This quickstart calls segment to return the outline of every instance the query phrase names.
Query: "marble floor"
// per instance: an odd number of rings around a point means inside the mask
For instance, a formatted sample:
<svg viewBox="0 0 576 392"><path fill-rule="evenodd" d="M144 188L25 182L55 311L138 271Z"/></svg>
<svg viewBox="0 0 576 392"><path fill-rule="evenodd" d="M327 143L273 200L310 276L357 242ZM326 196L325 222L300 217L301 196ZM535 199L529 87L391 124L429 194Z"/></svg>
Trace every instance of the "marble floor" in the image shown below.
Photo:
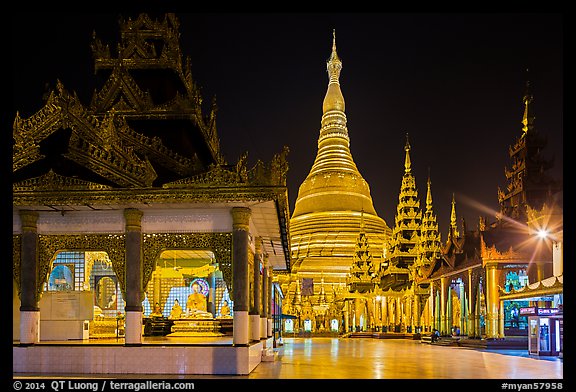
<svg viewBox="0 0 576 392"><path fill-rule="evenodd" d="M333 379L563 379L563 360L556 358L548 360L527 356L517 350L488 351L459 347L452 347L423 344L418 341L398 339L351 339L325 338L299 339L286 339L283 347L279 352L279 360L272 362L263 362L247 377L252 378L310 378Z"/></svg>
<svg viewBox="0 0 576 392"><path fill-rule="evenodd" d="M454 347L431 345L412 340L396 339L346 338L285 338L282 346L275 349L276 357L275 361L263 361L247 376L170 375L97 375L102 378L191 379L197 380L206 379L311 379L338 380L348 379L383 380L479 379L520 380L562 380L564 375L563 370L563 359L556 357L534 357L521 350L483 350L461 347ZM44 374L40 378L65 378L66 375L59 374L54 377ZM21 374L14 374L14 377L33 378L33 375Z"/></svg>

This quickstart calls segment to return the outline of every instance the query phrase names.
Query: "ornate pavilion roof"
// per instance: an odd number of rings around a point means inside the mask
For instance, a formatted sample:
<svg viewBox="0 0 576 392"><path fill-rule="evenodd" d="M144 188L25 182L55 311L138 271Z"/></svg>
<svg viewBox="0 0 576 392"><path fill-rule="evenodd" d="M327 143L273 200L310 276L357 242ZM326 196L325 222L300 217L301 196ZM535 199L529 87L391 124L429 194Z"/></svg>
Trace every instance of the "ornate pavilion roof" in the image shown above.
<svg viewBox="0 0 576 392"><path fill-rule="evenodd" d="M16 113L13 125L13 207L18 208L39 206L43 208L64 209L113 205L218 202L272 201L279 227L278 242L288 267L290 263L288 230L289 212L286 179L288 168L286 147L268 162L257 161L252 168L247 167L247 152L234 164L228 164L222 155L216 125L216 103L214 99L208 114L203 113L201 92L192 79L189 59L183 63L179 42L178 20L174 14L165 14L164 19L154 20L142 13L137 19L120 20L121 38L114 53L94 35L92 46L97 87L89 105L83 104L75 92L68 91L59 80L48 94L43 107L26 119Z"/></svg>

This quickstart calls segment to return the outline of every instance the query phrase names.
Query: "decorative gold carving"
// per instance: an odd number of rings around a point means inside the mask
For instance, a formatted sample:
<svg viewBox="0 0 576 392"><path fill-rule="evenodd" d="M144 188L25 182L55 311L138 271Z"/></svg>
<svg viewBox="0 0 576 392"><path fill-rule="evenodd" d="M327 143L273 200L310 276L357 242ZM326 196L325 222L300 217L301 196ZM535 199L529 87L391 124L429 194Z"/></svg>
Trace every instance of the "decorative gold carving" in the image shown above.
<svg viewBox="0 0 576 392"><path fill-rule="evenodd" d="M507 250L501 252L496 249L495 245L487 246L483 238L481 240L481 258L484 266L490 263L495 262L499 263L506 262L512 262L517 261L527 263L526 256L515 250L511 247Z"/></svg>
<svg viewBox="0 0 576 392"><path fill-rule="evenodd" d="M169 249L201 249L210 250L213 252L229 291L233 293L232 278L232 233L147 233L143 235L143 250L144 254L143 269L143 288L147 285L155 268L155 264L162 251Z"/></svg>
<svg viewBox="0 0 576 392"><path fill-rule="evenodd" d="M114 108L120 113L135 111L143 111L151 109L154 105L150 96L147 92L142 91L125 66L119 65L113 69L111 74L103 86L101 90L93 95L90 107L96 112L103 112Z"/></svg>
<svg viewBox="0 0 576 392"><path fill-rule="evenodd" d="M38 143L60 128L69 128L73 131L69 141L68 152L64 156L96 172L105 178L124 186L150 186L156 177L154 170L149 161L140 159L130 148L125 148L120 141L112 119L114 112L104 118L102 122L87 112L79 100L76 94L72 95L65 90L59 81L57 87L57 95L52 91L44 108L27 120L22 120L17 116L13 129L15 144L13 152L13 170L15 171L42 157L37 153L27 151L30 147L37 150Z"/></svg>
<svg viewBox="0 0 576 392"><path fill-rule="evenodd" d="M238 230L249 231L249 222L251 214L251 210L246 207L233 207L231 212L233 219L233 229Z"/></svg>
<svg viewBox="0 0 576 392"><path fill-rule="evenodd" d="M163 185L163 188L171 189L178 188L187 188L191 186L204 186L213 187L214 185L227 186L234 186L245 185L257 187L262 186L286 186L286 178L288 169L287 156L289 149L285 146L282 152L275 154L272 159L268 164L264 163L259 159L250 171L246 169L247 153L242 155L235 166L215 164L210 166L207 172Z"/></svg>
<svg viewBox="0 0 576 392"><path fill-rule="evenodd" d="M216 111L215 102L207 120L202 114L202 101L200 90L192 80L190 60L187 56L185 70L182 66L182 56L179 41L179 22L174 14L167 14L162 22L152 20L147 14L140 14L137 20L120 21L121 39L117 52L117 58L111 58L108 46L104 46L95 36L92 46L96 70L106 68L112 69L112 73L100 92L93 94L91 108L97 112L102 112L114 108L120 112L134 118L142 116L160 118L188 117L202 132L215 162L219 164L225 163L220 150L220 142L216 132L215 115ZM130 69L163 69L175 70L186 90L186 97L182 96L178 93L173 99L166 103L154 106L149 94L141 90L129 72ZM156 49L156 42L162 42L160 54Z"/></svg>
<svg viewBox="0 0 576 392"><path fill-rule="evenodd" d="M236 201L252 201L275 200L286 209L288 203L283 199L287 199L286 188L282 187L256 187L238 186L232 187L210 186L203 187L188 187L184 193L181 189L119 189L82 191L76 190L64 192L60 191L48 191L40 193L13 191L13 206L19 206L36 205L40 204L49 205L99 205L104 204L109 205L131 203L174 203L203 202Z"/></svg>
<svg viewBox="0 0 576 392"><path fill-rule="evenodd" d="M37 221L39 216L38 212L29 210L20 210L19 212L21 223L21 227L23 232L36 232L37 228Z"/></svg>
<svg viewBox="0 0 576 392"><path fill-rule="evenodd" d="M143 212L137 209L133 208L129 208L124 210L124 215L126 223L126 231L141 231L141 219L143 215Z"/></svg>
<svg viewBox="0 0 576 392"><path fill-rule="evenodd" d="M103 263L108 266L112 267L112 263L107 253L100 251L89 251L84 253L85 267L84 277L85 279L84 284L85 290L89 290L90 284L90 278L93 267L95 262L98 261Z"/></svg>
<svg viewBox="0 0 576 392"><path fill-rule="evenodd" d="M38 283L36 296L36 300L39 301L43 286L48 277L52 263L56 256L58 251L102 251L107 253L112 263L112 265L118 279L122 293L125 297L125 234L84 234L82 235L38 235Z"/></svg>
<svg viewBox="0 0 576 392"><path fill-rule="evenodd" d="M115 119L119 136L126 144L134 147L135 151L143 155L153 157L156 162L169 169L181 175L190 175L194 170L198 170L198 158L190 159L182 156L166 147L159 137L147 137L137 132L127 125L124 115Z"/></svg>
<svg viewBox="0 0 576 392"><path fill-rule="evenodd" d="M104 185L69 177L58 175L51 168L49 172L41 176L29 179L13 184L13 191L17 192L44 191L49 190L53 191L74 190L84 191L91 190L99 190L112 189L111 186Z"/></svg>
<svg viewBox="0 0 576 392"><path fill-rule="evenodd" d="M178 31L179 23L174 14L167 14L162 22L154 21L146 14L140 14L136 20L129 19L120 21L121 41L117 47L117 58L112 58L107 49L93 34L94 41L92 48L95 61L95 69L112 68L120 63L129 68L170 68L182 74L181 56ZM164 42L162 49L159 54L153 44L147 41L151 39Z"/></svg>
<svg viewBox="0 0 576 392"><path fill-rule="evenodd" d="M104 45L97 37L95 31L93 31L93 41L91 45L92 52L94 57L100 59L110 59L111 55L110 54L110 49L108 44Z"/></svg>
<svg viewBox="0 0 576 392"><path fill-rule="evenodd" d="M263 246L262 241L262 237L258 236L255 239L254 243L255 245L255 254L260 258L262 255Z"/></svg>
<svg viewBox="0 0 576 392"><path fill-rule="evenodd" d="M68 151L64 156L123 186L151 186L157 175L147 158L142 160L133 152L132 147L126 147L121 143L112 119L113 113L104 117L103 121L90 132L73 132L69 142ZM75 126L71 124L71 128L75 130ZM77 125L86 125L82 123ZM78 131L83 128L79 127Z"/></svg>
<svg viewBox="0 0 576 392"><path fill-rule="evenodd" d="M44 157L40 152L39 142L51 134L59 128L62 109L55 100L53 91L51 92L45 106L28 119L22 119L17 112L13 125L13 137L14 141L13 152L13 172ZM57 86L61 87L60 81Z"/></svg>

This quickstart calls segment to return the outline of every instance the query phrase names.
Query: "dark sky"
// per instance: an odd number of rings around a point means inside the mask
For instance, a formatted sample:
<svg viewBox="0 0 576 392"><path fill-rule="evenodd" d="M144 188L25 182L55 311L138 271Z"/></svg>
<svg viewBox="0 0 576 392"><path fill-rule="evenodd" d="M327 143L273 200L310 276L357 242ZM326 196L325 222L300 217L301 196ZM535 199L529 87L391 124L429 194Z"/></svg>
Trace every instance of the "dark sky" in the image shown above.
<svg viewBox="0 0 576 392"><path fill-rule="evenodd" d="M376 211L392 228L404 169L405 134L409 133L413 171L424 207L427 175L430 170L434 205L444 241L447 233L453 192L456 198L458 215L465 218L469 229L476 228L479 214L493 220L492 214L477 207L498 209L497 188L505 186L504 167L510 167L507 150L521 133L523 108L522 98L526 78L532 81L537 129L549 139L543 156L555 159L555 167L551 173L558 180L563 176L563 14L486 13L470 14L448 13L332 13L179 14L182 52L191 57L193 78L201 88L206 105L216 96L219 109L217 121L222 150L229 163L235 163L242 152L249 151L249 165L259 158L267 162L286 145L290 148L288 182L291 213L301 184L308 174L316 155L323 101L328 82L326 67L332 44L332 30L336 29L338 53L343 63L340 81L345 101L352 155L360 172L369 184ZM93 30L114 49L119 39L117 14L35 14L23 16L15 14L12 20L14 110L26 118L41 107L45 83L53 85L59 78L68 90L76 91L85 105L89 104L93 88L93 67L90 45Z"/></svg>

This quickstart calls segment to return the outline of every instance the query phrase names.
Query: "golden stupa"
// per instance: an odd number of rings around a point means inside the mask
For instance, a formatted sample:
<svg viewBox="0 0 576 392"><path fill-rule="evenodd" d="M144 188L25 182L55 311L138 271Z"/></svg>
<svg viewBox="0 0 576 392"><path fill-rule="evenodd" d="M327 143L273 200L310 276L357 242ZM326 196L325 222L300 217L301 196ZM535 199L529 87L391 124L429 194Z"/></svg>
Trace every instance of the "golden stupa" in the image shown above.
<svg viewBox="0 0 576 392"><path fill-rule="evenodd" d="M384 220L377 215L373 205L369 186L358 170L351 154L345 109L345 101L340 88L339 78L342 67L342 63L337 54L334 34L332 52L327 64L329 80L327 91L323 103L323 112L319 137L317 155L309 174L300 187L293 214L290 221L292 268L290 291L294 290L296 283L304 278L314 278L314 295L320 293L324 284L335 289L343 289L353 261L354 252L361 226L368 237L372 254L378 264L383 252L383 245L390 231Z"/></svg>

